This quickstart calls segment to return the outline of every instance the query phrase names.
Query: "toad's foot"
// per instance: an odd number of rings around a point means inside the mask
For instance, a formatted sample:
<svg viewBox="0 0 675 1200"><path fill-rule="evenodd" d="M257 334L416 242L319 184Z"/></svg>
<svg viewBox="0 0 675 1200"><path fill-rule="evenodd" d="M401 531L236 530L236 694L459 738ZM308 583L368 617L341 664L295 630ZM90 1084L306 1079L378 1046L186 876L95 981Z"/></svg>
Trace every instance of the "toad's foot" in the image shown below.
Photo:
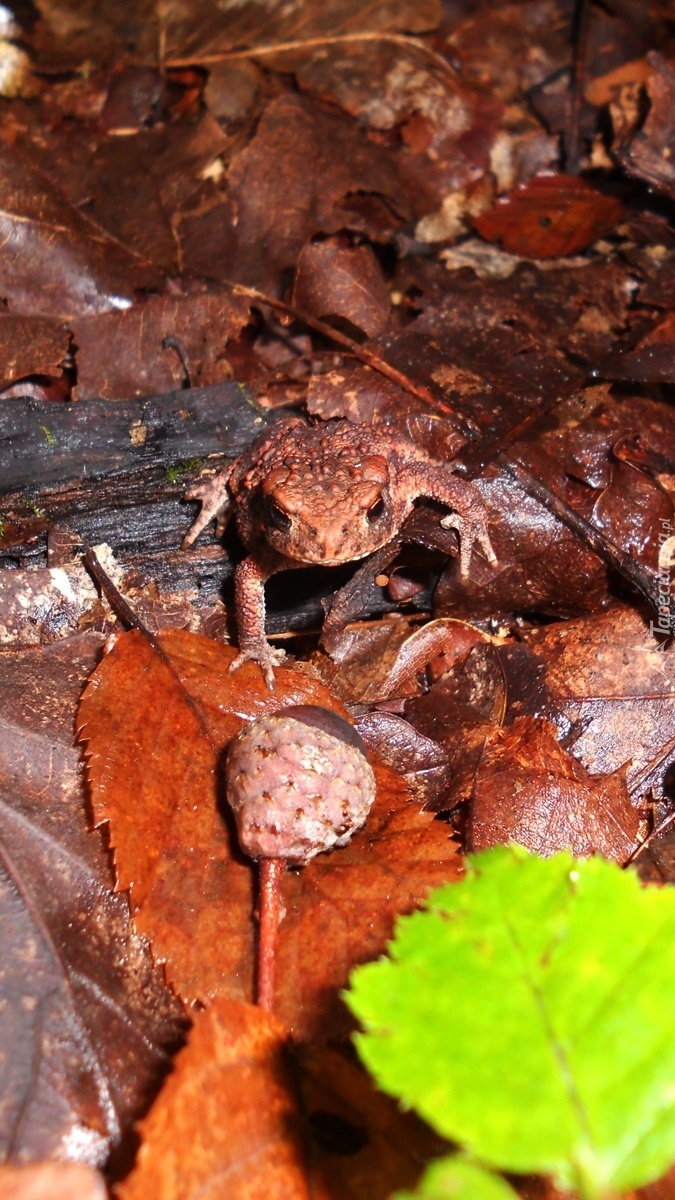
<svg viewBox="0 0 675 1200"><path fill-rule="evenodd" d="M498 561L490 540L485 514L480 509L463 516L456 512L451 513L441 520L442 528L455 528L458 532L460 543L460 555L459 560L461 577L468 577L472 551L475 542L479 544L490 564L495 566Z"/></svg>
<svg viewBox="0 0 675 1200"><path fill-rule="evenodd" d="M185 493L185 500L200 500L202 505L200 513L183 539L182 548L187 549L194 543L200 534L214 518L218 518L216 532L217 536L221 536L225 529L230 512L232 501L228 488L228 480L232 470L228 469L215 477L202 484L195 486Z"/></svg>
<svg viewBox="0 0 675 1200"><path fill-rule="evenodd" d="M282 664L286 657L286 650L273 648L265 641L258 643L252 644L241 651L229 667L230 673L234 672L250 660L260 666L269 691L275 691L274 667Z"/></svg>

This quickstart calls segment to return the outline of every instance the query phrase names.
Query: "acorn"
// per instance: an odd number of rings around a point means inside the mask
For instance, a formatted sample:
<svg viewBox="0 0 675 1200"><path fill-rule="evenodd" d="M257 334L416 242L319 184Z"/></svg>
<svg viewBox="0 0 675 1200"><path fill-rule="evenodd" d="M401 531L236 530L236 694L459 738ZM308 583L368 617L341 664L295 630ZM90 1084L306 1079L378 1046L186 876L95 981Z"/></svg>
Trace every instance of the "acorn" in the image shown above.
<svg viewBox="0 0 675 1200"><path fill-rule="evenodd" d="M298 866L308 864L315 855L345 845L366 820L375 797L376 783L362 740L348 721L331 710L312 705L295 705L246 723L230 744L226 764L227 796L235 817L240 844L245 853L260 862L260 898L258 972L258 1003L262 1008L272 1009L276 933L281 911L280 887L286 864Z"/></svg>

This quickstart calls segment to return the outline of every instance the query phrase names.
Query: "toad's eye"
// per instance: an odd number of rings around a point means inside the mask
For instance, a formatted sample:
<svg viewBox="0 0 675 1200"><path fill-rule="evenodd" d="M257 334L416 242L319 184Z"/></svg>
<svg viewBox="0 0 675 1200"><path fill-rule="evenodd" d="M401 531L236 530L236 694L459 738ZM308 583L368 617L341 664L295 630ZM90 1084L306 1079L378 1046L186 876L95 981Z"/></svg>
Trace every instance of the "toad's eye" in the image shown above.
<svg viewBox="0 0 675 1200"><path fill-rule="evenodd" d="M372 524L378 521L383 515L385 508L384 498L380 496L371 507L367 510L366 515L367 521Z"/></svg>
<svg viewBox="0 0 675 1200"><path fill-rule="evenodd" d="M292 520L282 507L274 502L270 502L268 512L270 520L279 530L286 531L290 529L292 524Z"/></svg>

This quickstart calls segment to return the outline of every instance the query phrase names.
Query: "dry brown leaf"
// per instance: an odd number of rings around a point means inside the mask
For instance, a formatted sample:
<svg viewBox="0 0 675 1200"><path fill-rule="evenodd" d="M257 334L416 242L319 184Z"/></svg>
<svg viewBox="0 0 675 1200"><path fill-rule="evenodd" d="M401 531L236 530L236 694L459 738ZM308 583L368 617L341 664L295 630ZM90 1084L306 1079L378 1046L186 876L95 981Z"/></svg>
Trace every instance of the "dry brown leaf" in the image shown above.
<svg viewBox="0 0 675 1200"><path fill-rule="evenodd" d="M30 375L48 375L54 377L60 376L70 341L69 331L65 323L46 319L16 316L3 312L0 322L0 388L5 388L16 381Z"/></svg>
<svg viewBox="0 0 675 1200"><path fill-rule="evenodd" d="M207 0L199 0L186 9L178 8L168 19L168 43L175 53L183 57L188 50L198 62L200 55L217 54L240 45L269 45L281 41L354 33L363 30L380 32L402 30L412 33L432 29L440 20L440 6L437 0L398 0L394 6L389 0L376 0L365 6L358 0L326 0L320 5L303 4L298 7L280 7L272 0L262 0L240 7L222 9L215 7Z"/></svg>
<svg viewBox="0 0 675 1200"><path fill-rule="evenodd" d="M409 210L393 158L385 148L375 144L348 118L330 107L287 93L274 99L267 107L249 144L234 159L228 171L228 191L236 210L236 239L229 272L230 277L274 294L280 291L284 271L295 265L304 243L318 232L332 233L345 228L363 231L375 238L388 237L402 225L401 215ZM375 218L358 205L360 195L369 196L378 209Z"/></svg>
<svg viewBox="0 0 675 1200"><path fill-rule="evenodd" d="M156 957L165 960L168 977L186 1001L224 995L249 1001L253 993L255 871L237 848L222 791L219 764L223 750L243 721L289 704L310 703L344 711L323 685L290 669L278 669L276 692L267 692L259 668L249 665L230 675L234 649L196 635L172 631L157 639L170 664L137 632L122 635L92 677L81 704L79 718L85 740L95 821L109 821L120 888L129 888L137 925L151 940ZM378 769L378 797L367 824L348 847L333 854L320 854L308 868L286 872L283 895L286 914L279 931L276 1011L298 1036L338 1036L348 1018L336 995L354 964L382 952L397 913L413 909L429 888L457 876L462 867L446 826L419 812L402 781L388 769Z"/></svg>
<svg viewBox="0 0 675 1200"><path fill-rule="evenodd" d="M675 193L675 172L672 161L673 139L672 107L675 94L675 73L670 63L654 48L646 57L650 72L647 88L651 105L641 128L629 140L626 146L617 145L616 152L619 160L629 174L638 176L652 186L672 198Z"/></svg>
<svg viewBox="0 0 675 1200"><path fill-rule="evenodd" d="M290 873L283 896L287 914L279 929L277 964L278 977L276 1010L299 1038L316 1039L340 1037L351 1028L351 1022L336 993L345 985L352 967L382 954L392 933L396 916L414 910L432 888L458 878L463 872L462 861L448 825L419 810L418 803L411 800L405 782L393 772L381 766L376 771L379 792L365 827L344 850L318 856L307 869Z"/></svg>
<svg viewBox="0 0 675 1200"><path fill-rule="evenodd" d="M482 757L475 776L468 838L471 848L476 851L512 840L540 855L549 855L568 848L576 855L600 854L609 859L625 862L636 845L640 823L639 812L631 805L626 786L626 768L605 776L592 776L556 741L554 725L547 721L521 716L505 730L496 730Z"/></svg>
<svg viewBox="0 0 675 1200"><path fill-rule="evenodd" d="M4 1200L105 1200L107 1192L103 1178L90 1168L79 1164L55 1163L38 1163L32 1166L0 1167L0 1193Z"/></svg>
<svg viewBox="0 0 675 1200"><path fill-rule="evenodd" d="M147 1118L141 1124L142 1143L136 1168L119 1189L120 1200L147 1200L156 1196L166 1200L193 1200L207 1194L211 1200L309 1200L315 1196L307 1178L305 1150L293 1093L293 1077L284 1053L284 1027L273 1017L254 1007L222 1000L197 1017L187 1047L177 1055L173 1072Z"/></svg>
<svg viewBox="0 0 675 1200"><path fill-rule="evenodd" d="M148 286L157 276L141 259L130 254L83 217L35 166L29 154L16 147L1 146L0 151L0 235L3 247L11 246L11 253L0 254L0 285L3 295L14 311L28 315L59 318L76 313L86 315L129 307L135 287Z"/></svg>
<svg viewBox="0 0 675 1200"><path fill-rule="evenodd" d="M292 300L297 307L322 319L344 318L371 337L378 336L387 325L391 304L385 278L372 250L367 246L351 246L342 239L334 238L323 242L308 243L300 252Z"/></svg>
<svg viewBox="0 0 675 1200"><path fill-rule="evenodd" d="M404 776L412 794L421 806L439 811L444 807L443 800L452 779L452 769L450 765L448 752L437 742L421 734L410 723L394 713L376 710L358 718L356 723L358 731L366 744L377 756Z"/></svg>
<svg viewBox="0 0 675 1200"><path fill-rule="evenodd" d="M596 189L584 179L569 175L549 175L534 178L508 196L500 197L493 208L473 219L472 224L483 238L491 242L498 242L509 253L543 259L575 254L611 231L624 214L619 200Z"/></svg>
<svg viewBox="0 0 675 1200"><path fill-rule="evenodd" d="M657 796L662 793L675 752L675 658L672 648L650 632L650 613L642 613L631 606L616 604L609 612L549 626L526 634L523 640L536 657L535 664L544 675L547 695L545 707L539 702L539 711L550 716L562 732L573 730L577 734L569 747L572 753L593 775L609 774L628 763L627 786L635 801L652 789Z"/></svg>
<svg viewBox="0 0 675 1200"><path fill-rule="evenodd" d="M162 344L167 337L177 341L186 357L192 386L230 377L231 371L226 361L222 361L224 346L248 321L249 304L237 297L204 289L193 294L152 296L124 312L107 313L77 320L73 323L77 352L78 381L73 396L79 400L95 397L112 399L166 393L183 386L185 369L175 349Z"/></svg>
<svg viewBox="0 0 675 1200"><path fill-rule="evenodd" d="M177 1056L175 1070L140 1129L142 1142L135 1169L118 1191L122 1200L193 1200L205 1194L212 1200L383 1200L397 1187L415 1184L424 1160L439 1149L439 1140L410 1115L402 1115L396 1105L377 1091L362 1070L335 1051L294 1049L281 1022L257 1008L218 998L206 1012L198 1014L187 1046Z"/></svg>
<svg viewBox="0 0 675 1200"><path fill-rule="evenodd" d="M433 663L436 676L448 670L458 658L466 655L470 647L484 636L470 626L451 618L442 618L422 625L405 618L393 617L370 626L357 626L323 636L325 656L317 660L323 679L331 684L345 702L378 704L392 699L420 695L424 690L422 679L427 668Z"/></svg>
<svg viewBox="0 0 675 1200"><path fill-rule="evenodd" d="M165 40L167 57L198 62L242 46L252 46L360 31L403 31L417 33L436 27L441 16L439 0L382 0L364 6L360 0L326 0L320 5L280 6L272 0L255 0L242 6L238 4L215 5L208 0L195 0L188 6L173 4L161 9L154 0L140 0L131 10L127 0L40 0L35 6L40 16L32 42L42 68L77 69L84 63L114 62L122 47L143 59L155 62L159 39Z"/></svg>

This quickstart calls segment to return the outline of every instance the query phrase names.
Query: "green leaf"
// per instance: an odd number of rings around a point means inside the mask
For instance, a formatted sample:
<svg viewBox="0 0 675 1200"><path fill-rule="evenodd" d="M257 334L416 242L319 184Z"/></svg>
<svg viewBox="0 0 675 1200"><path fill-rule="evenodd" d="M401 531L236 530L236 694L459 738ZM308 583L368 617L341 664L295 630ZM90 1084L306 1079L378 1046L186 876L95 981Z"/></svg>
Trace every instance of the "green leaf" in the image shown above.
<svg viewBox="0 0 675 1200"><path fill-rule="evenodd" d="M397 1192L392 1200L518 1200L517 1195L502 1177L494 1174L479 1165L458 1157L449 1157L432 1164L427 1170L414 1192Z"/></svg>
<svg viewBox="0 0 675 1200"><path fill-rule="evenodd" d="M614 1195L658 1178L675 1159L675 888L641 888L637 876L599 858L576 862L566 853L542 860L513 845L496 848L471 858L466 879L432 893L426 910L400 920L390 959L358 968L345 999L367 1032L357 1037L360 1054L381 1087L417 1110L432 1126L486 1164L509 1172L546 1174L586 1198Z"/></svg>

